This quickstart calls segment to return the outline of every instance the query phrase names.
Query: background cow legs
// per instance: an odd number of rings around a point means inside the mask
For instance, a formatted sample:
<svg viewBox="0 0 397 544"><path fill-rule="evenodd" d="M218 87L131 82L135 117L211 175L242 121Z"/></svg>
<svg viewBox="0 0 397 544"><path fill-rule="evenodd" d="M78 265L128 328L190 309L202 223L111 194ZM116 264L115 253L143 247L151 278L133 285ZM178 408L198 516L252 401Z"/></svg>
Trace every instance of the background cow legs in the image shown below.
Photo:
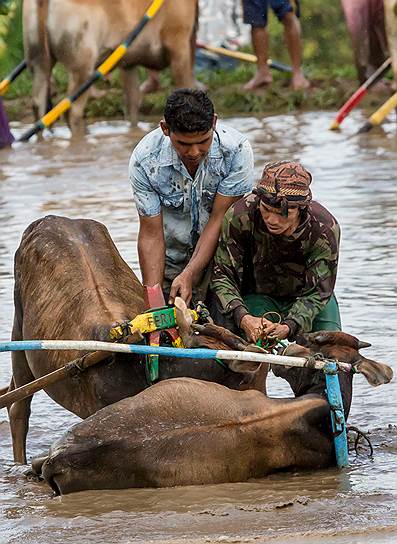
<svg viewBox="0 0 397 544"><path fill-rule="evenodd" d="M68 125L72 133L73 138L79 139L84 137L86 130L84 118L84 110L90 93L86 92L75 102L72 105L67 116ZM72 94L89 78L94 69L94 61L69 71L68 97ZM82 58L90 57L92 55L86 54L88 55L82 55Z"/></svg>
<svg viewBox="0 0 397 544"><path fill-rule="evenodd" d="M39 120L51 107L51 93L50 82L52 66L45 67L35 64L32 68L32 108L35 122Z"/></svg>
<svg viewBox="0 0 397 544"><path fill-rule="evenodd" d="M126 106L126 114L132 126L136 126L138 121L138 112L142 94L139 89L138 75L138 71L137 67L128 67L120 70L121 78L123 87Z"/></svg>

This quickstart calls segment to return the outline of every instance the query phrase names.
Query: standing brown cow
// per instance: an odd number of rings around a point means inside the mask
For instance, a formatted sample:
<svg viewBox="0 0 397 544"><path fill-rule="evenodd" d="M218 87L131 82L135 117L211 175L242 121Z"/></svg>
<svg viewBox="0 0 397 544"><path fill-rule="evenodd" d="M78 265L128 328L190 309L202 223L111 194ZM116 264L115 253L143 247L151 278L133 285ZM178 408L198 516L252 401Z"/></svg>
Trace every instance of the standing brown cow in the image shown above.
<svg viewBox="0 0 397 544"><path fill-rule="evenodd" d="M25 0L23 7L23 27L25 56L33 75L33 109L37 119L45 114L50 94L50 77L54 64L58 61L66 67L69 77L68 95L72 93L87 80L100 60L121 43L143 16L150 4L149 0L59 0ZM121 61L120 65L127 109L131 123L136 124L140 98L137 74L137 65L159 70L170 65L175 85L179 87L191 87L194 83L191 48L191 40L194 30L198 7L198 0L166 0L160 10L139 35ZM87 92L72 105L69 116L69 123L73 136L81 137L84 133L83 115L87 97Z"/></svg>
<svg viewBox="0 0 397 544"><path fill-rule="evenodd" d="M109 330L116 324L130 321L145 309L143 287L133 272L119 254L105 226L93 220L48 216L32 223L25 231L15 257L14 320L12 340L42 339L109 340ZM45 391L59 404L80 417L85 418L105 406L128 396L134 395L148 387L143 357L132 354L113 353L99 364L46 387ZM264 390L265 373L252 370L250 364L230 361L227 365L220 365L211 360L201 360L161 358L159 369L159 380L180 376L186 376L217 382L232 388L254 387ZM82 355L81 351L16 351L12 353L13 372L10 391L55 370ZM187 323L180 330L186 345L225 349L246 349L248 344L225 329L215 326L205 327L200 335L192 334ZM25 446L28 429L32 396L13 403L9 410L15 462L26 462Z"/></svg>

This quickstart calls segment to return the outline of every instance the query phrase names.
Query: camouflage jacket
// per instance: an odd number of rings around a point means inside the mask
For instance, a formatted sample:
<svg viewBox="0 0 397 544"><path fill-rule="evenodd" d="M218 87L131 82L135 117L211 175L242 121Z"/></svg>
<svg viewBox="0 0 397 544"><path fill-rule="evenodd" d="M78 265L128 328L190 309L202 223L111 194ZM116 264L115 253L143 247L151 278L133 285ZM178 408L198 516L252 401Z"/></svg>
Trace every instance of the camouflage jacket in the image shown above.
<svg viewBox="0 0 397 544"><path fill-rule="evenodd" d="M248 310L244 304L243 297L249 294L263 294L293 304L283 322L289 324L292 336L301 331L310 331L314 319L327 303L333 292L336 279L340 231L337 221L321 204L312 201L305 212L298 228L291 236L286 237L273 235L269 233L260 213L258 199L255 195L251 194L240 200L228 210L223 221L219 244L214 259L214 268L210 287L217 298L221 309L225 314L232 313L237 326Z"/></svg>

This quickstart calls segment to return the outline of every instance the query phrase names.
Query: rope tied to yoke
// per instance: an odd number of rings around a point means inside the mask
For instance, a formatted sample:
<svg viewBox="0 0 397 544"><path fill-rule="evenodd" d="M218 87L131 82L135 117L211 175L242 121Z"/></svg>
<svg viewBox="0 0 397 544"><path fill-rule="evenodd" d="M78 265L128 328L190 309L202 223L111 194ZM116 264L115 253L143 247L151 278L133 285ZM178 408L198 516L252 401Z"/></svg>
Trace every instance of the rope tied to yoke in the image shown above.
<svg viewBox="0 0 397 544"><path fill-rule="evenodd" d="M254 331L258 339L256 344L264 349L269 351L273 350L280 341L277 337L271 335L266 332L267 324L265 321L269 315L276 315L278 319L278 324L282 323L282 316L278 312L274 311L269 311L262 314L261 319L261 325Z"/></svg>
<svg viewBox="0 0 397 544"><path fill-rule="evenodd" d="M369 452L368 457L371 458L373 457L374 450L371 442L367 434L362 431L356 427L348 425L346 428L348 436L348 446L350 446L352 439L352 433L357 433L355 438L353 447L349 447L349 453L355 450L356 456L360 455L358 450L360 443L362 439L366 442L367 447L369 448Z"/></svg>

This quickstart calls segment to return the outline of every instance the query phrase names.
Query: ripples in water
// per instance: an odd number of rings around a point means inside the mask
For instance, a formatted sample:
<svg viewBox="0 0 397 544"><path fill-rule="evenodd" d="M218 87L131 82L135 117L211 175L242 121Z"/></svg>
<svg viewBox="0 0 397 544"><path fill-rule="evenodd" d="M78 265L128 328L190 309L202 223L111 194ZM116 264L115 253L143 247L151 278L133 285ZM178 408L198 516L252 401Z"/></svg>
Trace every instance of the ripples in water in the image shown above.
<svg viewBox="0 0 397 544"><path fill-rule="evenodd" d="M1 543L84 542L131 543L174 540L210 542L319 542L326 543L397 542L397 523L395 461L397 447L395 382L378 390L372 388L357 375L350 423L369 431L375 447L374 459L354 458L346 471L329 470L296 474L277 474L262 480L237 484L169 489L86 492L54 499L46 486L23 478L23 468L12 464L11 442L5 411L0 414L0 446L1 458L0 489ZM347 120L343 134L327 131L333 114L315 112L258 118L234 118L226 121L248 135L254 149L258 177L265 162L287 158L298 158L313 172L313 195L327 206L342 225L342 250L336 291L340 304L344 329L373 344L366 355L396 366L397 344L396 334L397 202L396 197L397 145L394 126L391 122L369 135L352 137L364 119L357 113ZM13 151L0 151L0 308L0 339L9 339L12 324L13 256L23 231L29 223L43 215L52 213L74 217L89 217L105 223L125 260L137 272L136 242L138 223L127 177L128 159L133 146L151 126L148 122L132 132L124 122L92 124L87 142L78 146L71 144L65 127L57 127L46 142L19 146ZM64 411L42 392L35 396L28 440L28 457L40 454L69 425L77 421L76 417ZM8 382L10 374L9 354L0 354L0 386ZM292 394L283 382L272 377L269 394L283 396ZM16 134L27 127L13 126Z"/></svg>

